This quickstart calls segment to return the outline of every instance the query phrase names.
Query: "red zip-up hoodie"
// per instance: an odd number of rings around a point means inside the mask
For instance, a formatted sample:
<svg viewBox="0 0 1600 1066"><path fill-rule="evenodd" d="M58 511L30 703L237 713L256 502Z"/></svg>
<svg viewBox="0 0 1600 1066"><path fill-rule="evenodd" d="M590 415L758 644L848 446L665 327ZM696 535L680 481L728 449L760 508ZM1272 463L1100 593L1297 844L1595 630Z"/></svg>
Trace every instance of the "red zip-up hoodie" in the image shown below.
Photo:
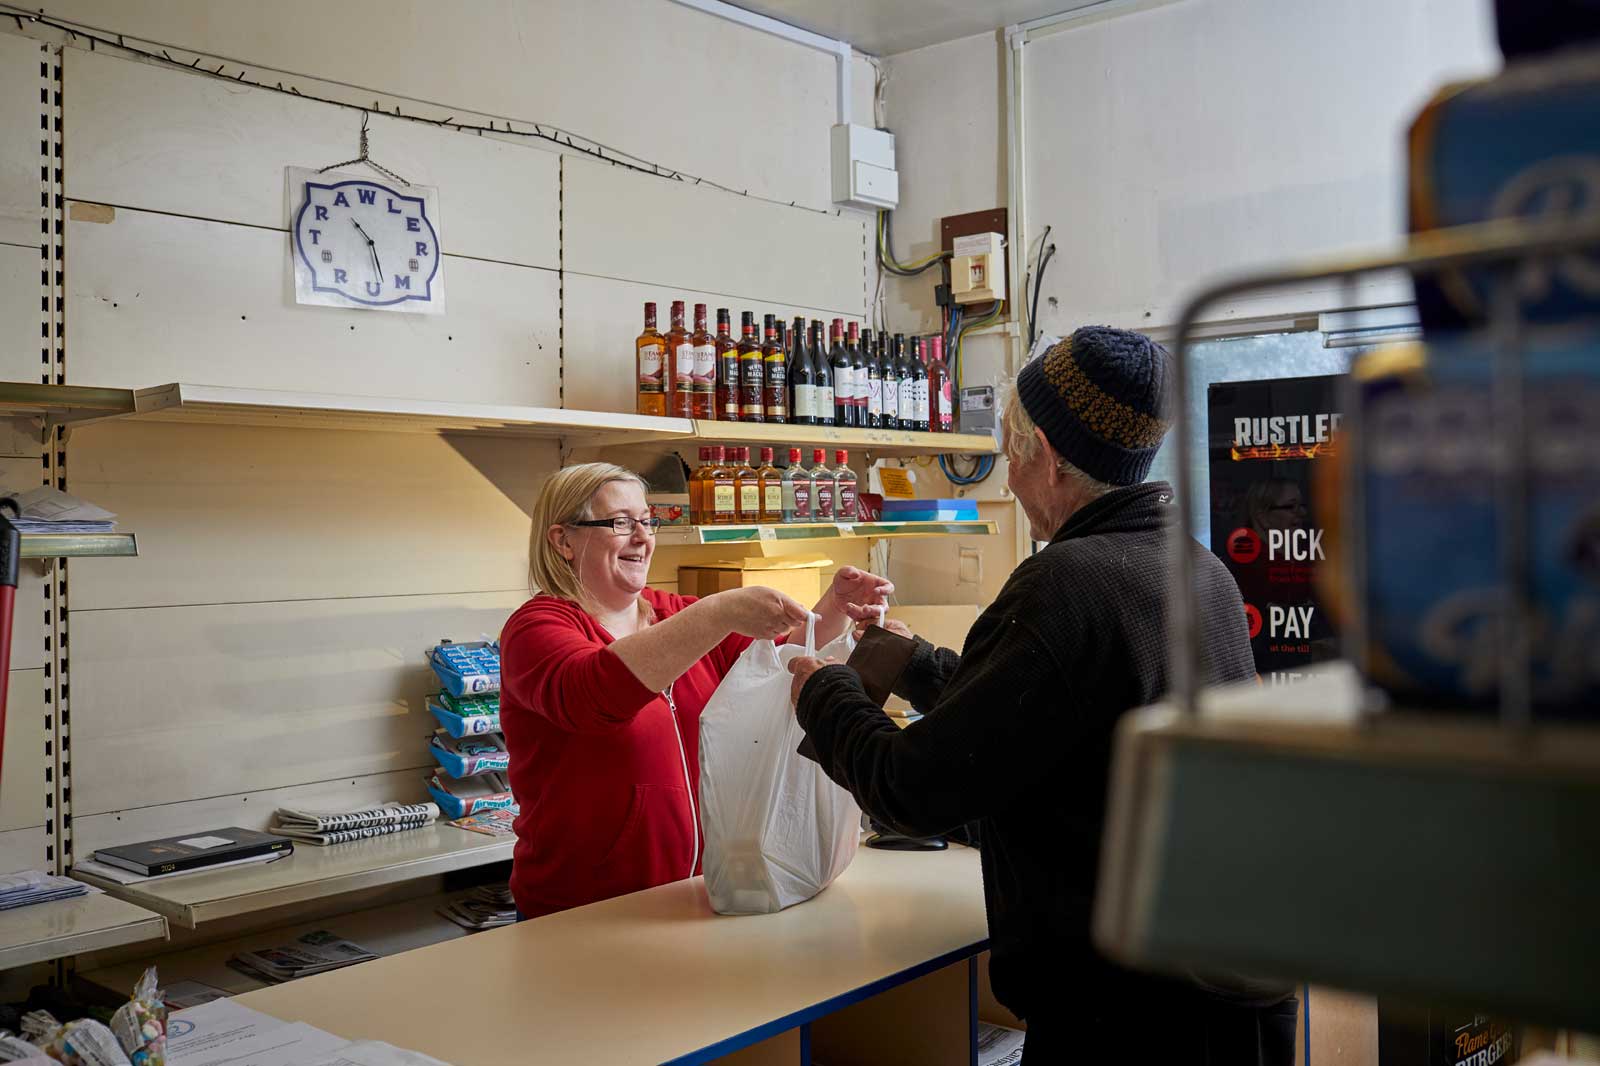
<svg viewBox="0 0 1600 1066"><path fill-rule="evenodd" d="M519 805L511 889L523 916L538 916L693 876L699 872L698 772L698 718L714 690L752 640L732 634L671 685L671 701L645 688L610 648L613 638L592 616L570 601L540 594L520 607L502 630L502 725L509 752L509 780ZM696 599L646 589L643 594L659 621L689 606Z"/></svg>

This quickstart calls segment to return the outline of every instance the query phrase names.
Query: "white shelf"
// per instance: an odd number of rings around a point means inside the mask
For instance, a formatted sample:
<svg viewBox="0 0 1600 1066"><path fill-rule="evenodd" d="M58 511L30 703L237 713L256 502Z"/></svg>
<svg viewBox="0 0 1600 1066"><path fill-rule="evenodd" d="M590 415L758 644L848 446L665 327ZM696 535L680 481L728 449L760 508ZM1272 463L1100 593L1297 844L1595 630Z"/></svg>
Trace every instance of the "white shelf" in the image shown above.
<svg viewBox="0 0 1600 1066"><path fill-rule="evenodd" d="M134 411L134 393L129 389L111 389L18 382L0 382L0 414L7 416L30 416L41 417L54 424L66 424L127 415Z"/></svg>
<svg viewBox="0 0 1600 1066"><path fill-rule="evenodd" d="M851 449L878 457L947 454L992 454L998 452L996 438L990 434L933 433L897 430L807 426L791 424L749 423L698 420L693 423L695 440L705 443L728 443L736 445L838 449Z"/></svg>
<svg viewBox="0 0 1600 1066"><path fill-rule="evenodd" d="M664 526L658 531L657 544L663 546L757 543L834 541L843 538L892 538L993 535L996 531L995 522L980 520L890 522L889 521L842 523L793 523L769 525Z"/></svg>
<svg viewBox="0 0 1600 1066"><path fill-rule="evenodd" d="M177 383L134 391L134 418L143 421L169 421L262 426L434 433L464 433L576 440L588 446L692 438L695 430L691 420L525 406L481 404L254 389Z"/></svg>
<svg viewBox="0 0 1600 1066"><path fill-rule="evenodd" d="M384 957L469 935L467 930L434 912L440 904L470 894L471 889L434 893L401 902L253 931L237 937L132 960L78 974L80 978L125 997L148 965L156 964L163 986L186 980L199 981L235 995L268 987L267 983L227 966L227 960L237 953L286 945L307 933L326 929Z"/></svg>
<svg viewBox="0 0 1600 1066"><path fill-rule="evenodd" d="M153 939L166 939L167 919L148 910L106 895L92 893L86 896L0 911L0 970Z"/></svg>
<svg viewBox="0 0 1600 1066"><path fill-rule="evenodd" d="M185 928L195 928L205 922L511 859L514 840L506 837L491 837L438 822L419 830L324 847L297 843L293 855L279 861L234 866L126 886L77 872L73 876L105 889L108 893L165 916Z"/></svg>

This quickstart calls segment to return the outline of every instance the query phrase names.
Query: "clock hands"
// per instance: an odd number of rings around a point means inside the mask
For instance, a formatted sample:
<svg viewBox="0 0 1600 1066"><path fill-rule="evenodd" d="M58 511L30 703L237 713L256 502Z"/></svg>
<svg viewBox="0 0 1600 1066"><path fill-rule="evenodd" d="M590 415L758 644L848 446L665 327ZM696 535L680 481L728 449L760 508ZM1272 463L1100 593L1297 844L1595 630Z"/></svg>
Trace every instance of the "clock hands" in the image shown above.
<svg viewBox="0 0 1600 1066"><path fill-rule="evenodd" d="M352 224L356 228L368 245L374 266L376 278L381 286L383 277L380 260L373 240L367 233L357 220L351 218Z"/></svg>

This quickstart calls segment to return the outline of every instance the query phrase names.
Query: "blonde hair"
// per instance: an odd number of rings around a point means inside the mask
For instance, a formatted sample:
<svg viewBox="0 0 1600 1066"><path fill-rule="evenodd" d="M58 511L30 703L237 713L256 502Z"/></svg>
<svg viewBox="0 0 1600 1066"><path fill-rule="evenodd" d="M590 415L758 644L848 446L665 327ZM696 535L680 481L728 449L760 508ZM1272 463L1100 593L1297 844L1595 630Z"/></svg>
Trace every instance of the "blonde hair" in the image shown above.
<svg viewBox="0 0 1600 1066"><path fill-rule="evenodd" d="M1042 446L1035 432L1037 426L1022 402L1013 380L1003 385L1003 400L1001 418L1004 448L1008 457L1024 463L1033 461ZM1058 455L1057 470L1075 484L1088 501L1096 499L1115 490L1116 486L1097 480Z"/></svg>
<svg viewBox="0 0 1600 1066"><path fill-rule="evenodd" d="M643 491L648 491L647 483L636 473L618 465L607 463L588 463L562 468L547 480L533 509L529 542L529 574L531 590L582 604L586 598L572 563L564 557L551 542L548 534L550 527L591 519L593 497L608 483L623 481L636 483Z"/></svg>

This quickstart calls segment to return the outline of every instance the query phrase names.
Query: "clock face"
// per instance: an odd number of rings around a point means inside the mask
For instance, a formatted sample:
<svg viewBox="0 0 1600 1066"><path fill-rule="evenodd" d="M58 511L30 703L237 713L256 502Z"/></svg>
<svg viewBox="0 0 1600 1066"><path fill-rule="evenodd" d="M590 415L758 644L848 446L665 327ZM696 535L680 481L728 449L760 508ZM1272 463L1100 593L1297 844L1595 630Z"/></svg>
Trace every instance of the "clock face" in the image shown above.
<svg viewBox="0 0 1600 1066"><path fill-rule="evenodd" d="M290 195L294 221L292 237L298 303L440 313L443 309L442 270L437 226L436 190L415 185L397 189L378 181L290 170Z"/></svg>

